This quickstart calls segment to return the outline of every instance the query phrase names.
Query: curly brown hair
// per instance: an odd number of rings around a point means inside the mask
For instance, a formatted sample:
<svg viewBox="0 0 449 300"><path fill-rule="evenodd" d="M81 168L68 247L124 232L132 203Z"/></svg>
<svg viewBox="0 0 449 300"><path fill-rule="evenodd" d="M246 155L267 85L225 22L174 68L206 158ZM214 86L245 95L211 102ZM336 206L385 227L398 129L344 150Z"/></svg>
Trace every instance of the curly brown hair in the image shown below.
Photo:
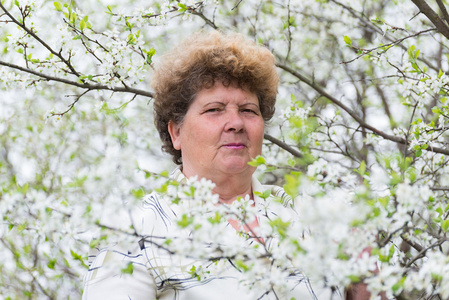
<svg viewBox="0 0 449 300"><path fill-rule="evenodd" d="M267 123L273 116L279 79L275 66L274 56L269 50L236 33L226 34L217 31L213 31L208 33L200 32L193 35L164 55L156 67L152 82L152 86L154 90L154 113L155 123L163 144L162 149L172 155L175 164L182 164L181 151L174 149L168 129L168 123L172 120L176 125L181 123L196 95L201 89L213 87L217 81L226 86L234 83L241 87L249 90L257 95L262 116Z"/></svg>

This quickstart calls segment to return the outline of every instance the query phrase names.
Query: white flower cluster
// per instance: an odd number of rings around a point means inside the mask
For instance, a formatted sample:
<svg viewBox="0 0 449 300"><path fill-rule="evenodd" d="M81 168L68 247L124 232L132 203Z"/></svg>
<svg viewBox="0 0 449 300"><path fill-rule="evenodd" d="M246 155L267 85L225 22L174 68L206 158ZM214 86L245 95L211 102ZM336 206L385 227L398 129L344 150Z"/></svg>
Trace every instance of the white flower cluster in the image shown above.
<svg viewBox="0 0 449 300"><path fill-rule="evenodd" d="M428 258L422 265L420 271L414 272L408 276L406 278L404 282L404 289L409 290L425 290L428 295L435 293L440 293L443 298L449 298L449 260L447 254L432 251L428 254ZM433 285L437 281L438 286Z"/></svg>
<svg viewBox="0 0 449 300"><path fill-rule="evenodd" d="M292 106L283 110L282 115L285 119L286 120L287 120L294 117L301 119L306 119L308 118L311 111L311 109L310 107L306 108L300 107L296 105L295 105L293 106Z"/></svg>
<svg viewBox="0 0 449 300"><path fill-rule="evenodd" d="M449 77L445 74L441 72L440 76L434 76L426 75L426 77L414 79L410 79L404 80L400 86L402 89L402 95L405 99L405 104L411 105L415 104L413 100L417 101L418 108L421 108L428 104L428 103L434 95L439 93L443 89L447 89L449 81Z"/></svg>

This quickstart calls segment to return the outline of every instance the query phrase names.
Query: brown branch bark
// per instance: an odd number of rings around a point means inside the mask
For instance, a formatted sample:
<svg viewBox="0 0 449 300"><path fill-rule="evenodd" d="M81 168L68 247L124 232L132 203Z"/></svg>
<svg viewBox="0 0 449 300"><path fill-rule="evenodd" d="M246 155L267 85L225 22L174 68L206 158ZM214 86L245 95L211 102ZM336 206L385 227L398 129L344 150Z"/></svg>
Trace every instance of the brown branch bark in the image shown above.
<svg viewBox="0 0 449 300"><path fill-rule="evenodd" d="M264 134L264 138L269 141L275 144L281 148L285 150L290 153L296 157L300 158L303 157L303 154L299 151L295 149L289 145L284 142L279 140L268 134Z"/></svg>
<svg viewBox="0 0 449 300"><path fill-rule="evenodd" d="M449 39L449 27L439 16L426 2L425 0L411 0L419 9L421 13L422 13L435 25L439 32L443 35L448 39Z"/></svg>
<svg viewBox="0 0 449 300"><path fill-rule="evenodd" d="M198 16L206 22L206 24L213 28L213 29L218 30L218 28L214 22L206 17L201 11L199 12L193 10L190 12L194 15Z"/></svg>
<svg viewBox="0 0 449 300"><path fill-rule="evenodd" d="M449 24L449 16L448 12L446 8L441 0L436 0L437 3L439 7L441 12L443 15L445 21Z"/></svg>

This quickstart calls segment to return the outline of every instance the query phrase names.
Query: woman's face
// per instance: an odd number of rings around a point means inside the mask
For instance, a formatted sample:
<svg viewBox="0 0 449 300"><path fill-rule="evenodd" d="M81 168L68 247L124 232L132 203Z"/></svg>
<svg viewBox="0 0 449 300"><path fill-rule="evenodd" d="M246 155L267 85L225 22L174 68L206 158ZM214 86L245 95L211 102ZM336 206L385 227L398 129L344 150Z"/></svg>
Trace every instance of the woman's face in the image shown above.
<svg viewBox="0 0 449 300"><path fill-rule="evenodd" d="M213 179L220 175L234 175L239 174L251 176L255 168L248 165L249 161L261 153L264 131L264 121L261 114L257 97L254 93L238 88L234 85L226 87L218 81L212 88L200 91L190 106L181 124L169 123L169 130L174 148L182 151L183 173L188 177L195 175L209 179Z"/></svg>

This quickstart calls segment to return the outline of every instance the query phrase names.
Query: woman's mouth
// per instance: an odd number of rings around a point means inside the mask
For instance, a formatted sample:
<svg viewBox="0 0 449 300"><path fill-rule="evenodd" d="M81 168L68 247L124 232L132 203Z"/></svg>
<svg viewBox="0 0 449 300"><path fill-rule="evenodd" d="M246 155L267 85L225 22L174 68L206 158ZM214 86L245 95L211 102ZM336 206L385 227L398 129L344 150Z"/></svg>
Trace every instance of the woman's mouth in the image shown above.
<svg viewBox="0 0 449 300"><path fill-rule="evenodd" d="M245 145L241 143L231 143L224 145L225 148L232 149L241 149L245 148Z"/></svg>

